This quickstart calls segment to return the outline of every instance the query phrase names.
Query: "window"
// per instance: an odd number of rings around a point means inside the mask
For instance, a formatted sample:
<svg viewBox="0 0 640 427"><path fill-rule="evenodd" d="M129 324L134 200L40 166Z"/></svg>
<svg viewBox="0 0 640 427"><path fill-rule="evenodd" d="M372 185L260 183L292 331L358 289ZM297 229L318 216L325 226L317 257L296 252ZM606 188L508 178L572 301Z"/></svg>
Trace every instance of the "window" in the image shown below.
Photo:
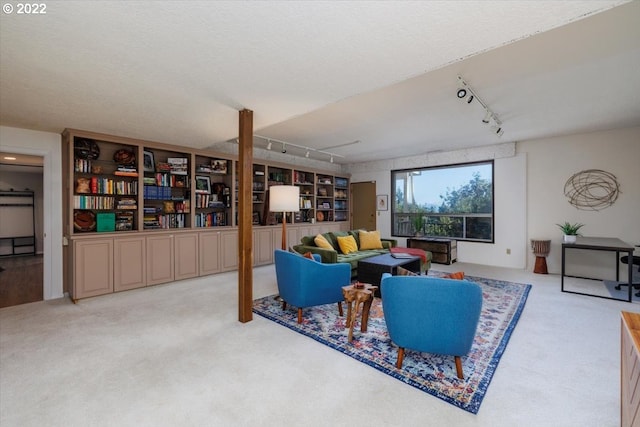
<svg viewBox="0 0 640 427"><path fill-rule="evenodd" d="M397 170L391 171L392 205L392 235L402 237L425 236L432 237L445 237L471 241L494 242L494 215L493 161L480 162L414 169Z"/></svg>

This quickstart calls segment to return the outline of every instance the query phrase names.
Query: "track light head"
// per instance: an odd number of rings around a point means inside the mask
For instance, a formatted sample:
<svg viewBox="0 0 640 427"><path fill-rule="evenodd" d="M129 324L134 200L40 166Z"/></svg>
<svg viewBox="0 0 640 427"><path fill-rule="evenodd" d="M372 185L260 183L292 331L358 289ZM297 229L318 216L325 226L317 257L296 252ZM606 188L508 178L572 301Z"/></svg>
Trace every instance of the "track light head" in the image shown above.
<svg viewBox="0 0 640 427"><path fill-rule="evenodd" d="M491 129L496 135L500 137L503 135L504 131L501 126L502 125L495 125L491 127Z"/></svg>
<svg viewBox="0 0 640 427"><path fill-rule="evenodd" d="M283 154L287 152L285 143L283 141L282 146L282 151L281 151Z"/></svg>
<svg viewBox="0 0 640 427"><path fill-rule="evenodd" d="M333 154L330 158L330 163L334 163L334 159Z"/></svg>
<svg viewBox="0 0 640 427"><path fill-rule="evenodd" d="M467 91L466 89L462 88L460 88L457 92L457 94L458 98L462 99L466 97Z"/></svg>
<svg viewBox="0 0 640 427"><path fill-rule="evenodd" d="M487 124L491 121L492 117L491 113L488 111L487 110L485 116L482 120L482 123Z"/></svg>
<svg viewBox="0 0 640 427"><path fill-rule="evenodd" d="M307 150L305 154L305 158L309 158L310 154L309 150Z"/></svg>
<svg viewBox="0 0 640 427"><path fill-rule="evenodd" d="M268 142L266 149L269 150L273 149L272 148L272 143L269 139Z"/></svg>
<svg viewBox="0 0 640 427"><path fill-rule="evenodd" d="M467 100L467 103L470 104L474 99L474 95L472 94L470 94Z"/></svg>

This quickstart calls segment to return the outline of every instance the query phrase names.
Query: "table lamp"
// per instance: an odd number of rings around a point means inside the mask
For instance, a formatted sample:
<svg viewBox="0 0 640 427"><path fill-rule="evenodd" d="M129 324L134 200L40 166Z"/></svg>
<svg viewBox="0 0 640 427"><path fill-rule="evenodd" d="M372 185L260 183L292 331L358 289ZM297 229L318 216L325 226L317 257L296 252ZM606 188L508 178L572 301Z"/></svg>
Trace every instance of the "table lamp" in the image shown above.
<svg viewBox="0 0 640 427"><path fill-rule="evenodd" d="M269 210L272 212L282 212L282 250L287 250L286 237L286 212L299 212L299 187L288 185L274 185L269 188Z"/></svg>

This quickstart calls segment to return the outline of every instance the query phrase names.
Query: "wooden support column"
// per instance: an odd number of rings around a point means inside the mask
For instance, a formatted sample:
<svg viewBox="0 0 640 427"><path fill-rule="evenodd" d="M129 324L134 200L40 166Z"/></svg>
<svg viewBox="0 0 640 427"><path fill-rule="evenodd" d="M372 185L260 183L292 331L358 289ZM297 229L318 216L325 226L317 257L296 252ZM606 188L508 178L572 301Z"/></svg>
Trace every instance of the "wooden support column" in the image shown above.
<svg viewBox="0 0 640 427"><path fill-rule="evenodd" d="M239 321L244 323L252 320L253 260L252 215L253 211L252 200L252 184L253 146L253 111L244 109L239 112L239 164L238 179L239 184L238 199L238 224L239 228L238 239L239 256L238 279L239 313Z"/></svg>

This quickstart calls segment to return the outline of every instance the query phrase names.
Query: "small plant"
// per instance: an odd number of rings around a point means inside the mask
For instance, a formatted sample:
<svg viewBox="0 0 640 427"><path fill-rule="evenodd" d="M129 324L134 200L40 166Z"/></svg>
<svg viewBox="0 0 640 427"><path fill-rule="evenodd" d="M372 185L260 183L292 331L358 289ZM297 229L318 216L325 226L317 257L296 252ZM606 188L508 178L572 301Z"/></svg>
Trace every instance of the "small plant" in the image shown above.
<svg viewBox="0 0 640 427"><path fill-rule="evenodd" d="M576 236L580 235L579 231L582 226L583 228L584 224L580 223L576 223L572 224L568 222L563 223L565 224L556 224L562 231L564 235L571 235Z"/></svg>
<svg viewBox="0 0 640 427"><path fill-rule="evenodd" d="M416 233L423 233L424 223L424 218L420 212L419 214L413 217L413 221L414 229Z"/></svg>

